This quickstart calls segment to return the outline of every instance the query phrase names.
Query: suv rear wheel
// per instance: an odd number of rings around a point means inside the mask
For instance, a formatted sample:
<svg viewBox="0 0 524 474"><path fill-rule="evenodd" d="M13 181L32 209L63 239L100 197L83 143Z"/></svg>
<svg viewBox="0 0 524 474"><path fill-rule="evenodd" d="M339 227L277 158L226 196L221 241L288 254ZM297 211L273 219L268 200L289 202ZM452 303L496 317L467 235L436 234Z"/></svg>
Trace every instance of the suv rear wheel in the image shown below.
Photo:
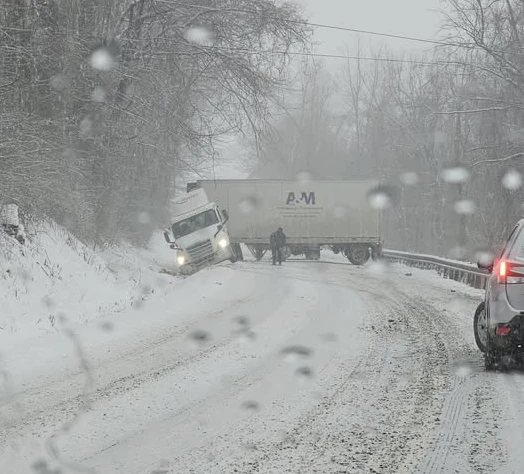
<svg viewBox="0 0 524 474"><path fill-rule="evenodd" d="M477 308L474 316L474 320L473 324L474 328L474 334L476 343L480 351L484 353L486 352L487 336L487 315L485 309L485 304L483 301Z"/></svg>

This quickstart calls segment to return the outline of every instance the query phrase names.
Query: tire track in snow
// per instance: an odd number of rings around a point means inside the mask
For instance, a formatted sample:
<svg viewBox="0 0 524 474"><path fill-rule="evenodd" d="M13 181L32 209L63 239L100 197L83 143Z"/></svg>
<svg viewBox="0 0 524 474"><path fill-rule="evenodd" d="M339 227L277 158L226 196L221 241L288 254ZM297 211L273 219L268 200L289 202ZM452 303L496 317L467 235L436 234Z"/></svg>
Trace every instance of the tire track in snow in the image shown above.
<svg viewBox="0 0 524 474"><path fill-rule="evenodd" d="M442 412L441 420L435 443L432 445L430 453L418 471L421 474L437 474L453 472L460 472L465 474L475 472L474 470L464 458L464 453L454 454L454 446L459 443L464 431L466 412L466 402L476 386L476 382L473 378L459 377L455 376L452 380L452 389L445 402Z"/></svg>

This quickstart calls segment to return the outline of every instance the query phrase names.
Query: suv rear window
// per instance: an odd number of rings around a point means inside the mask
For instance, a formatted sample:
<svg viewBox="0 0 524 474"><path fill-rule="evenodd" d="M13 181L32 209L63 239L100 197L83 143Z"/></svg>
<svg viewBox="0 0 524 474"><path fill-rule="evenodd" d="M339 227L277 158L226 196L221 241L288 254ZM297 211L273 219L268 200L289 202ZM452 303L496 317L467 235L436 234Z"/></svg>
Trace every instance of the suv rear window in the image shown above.
<svg viewBox="0 0 524 474"><path fill-rule="evenodd" d="M512 233L511 233L506 246L506 250L508 256L511 260L524 261L524 232L522 232L521 226L517 226ZM507 252L508 247L510 252Z"/></svg>

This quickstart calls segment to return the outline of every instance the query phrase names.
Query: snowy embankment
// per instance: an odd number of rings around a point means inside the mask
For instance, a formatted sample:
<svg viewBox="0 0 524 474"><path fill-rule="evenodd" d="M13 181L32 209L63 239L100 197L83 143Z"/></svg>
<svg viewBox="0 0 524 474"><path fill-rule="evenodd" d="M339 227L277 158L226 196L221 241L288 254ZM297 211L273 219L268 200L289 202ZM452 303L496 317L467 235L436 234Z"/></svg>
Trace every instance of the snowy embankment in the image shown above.
<svg viewBox="0 0 524 474"><path fill-rule="evenodd" d="M113 315L118 313L145 298L159 286L165 285L173 278L160 274L160 268L169 268L171 252L159 235L153 237L149 249L139 250L127 245L122 245L95 252L59 226L48 223L39 225L25 245L21 245L14 239L0 231L0 342L4 347L11 342L18 342L58 331L58 321L72 325L84 325L92 321L107 325Z"/></svg>

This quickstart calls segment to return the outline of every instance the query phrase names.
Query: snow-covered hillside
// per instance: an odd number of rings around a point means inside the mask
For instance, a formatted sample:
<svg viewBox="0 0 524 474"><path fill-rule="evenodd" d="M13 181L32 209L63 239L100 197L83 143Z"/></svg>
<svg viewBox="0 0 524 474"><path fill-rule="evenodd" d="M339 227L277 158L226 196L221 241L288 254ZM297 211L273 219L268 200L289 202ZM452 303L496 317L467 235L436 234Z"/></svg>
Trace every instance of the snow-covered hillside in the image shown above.
<svg viewBox="0 0 524 474"><path fill-rule="evenodd" d="M89 248L61 227L51 223L44 223L35 227L26 245L19 244L15 239L0 231L0 342L31 338L37 335L57 331L57 323L61 320L75 325L97 320L102 324L111 320L111 316L138 302L157 287L173 279L162 274L160 270L172 267L172 252L167 246L160 235L155 235L151 241L149 249L140 250L124 244L100 250Z"/></svg>

